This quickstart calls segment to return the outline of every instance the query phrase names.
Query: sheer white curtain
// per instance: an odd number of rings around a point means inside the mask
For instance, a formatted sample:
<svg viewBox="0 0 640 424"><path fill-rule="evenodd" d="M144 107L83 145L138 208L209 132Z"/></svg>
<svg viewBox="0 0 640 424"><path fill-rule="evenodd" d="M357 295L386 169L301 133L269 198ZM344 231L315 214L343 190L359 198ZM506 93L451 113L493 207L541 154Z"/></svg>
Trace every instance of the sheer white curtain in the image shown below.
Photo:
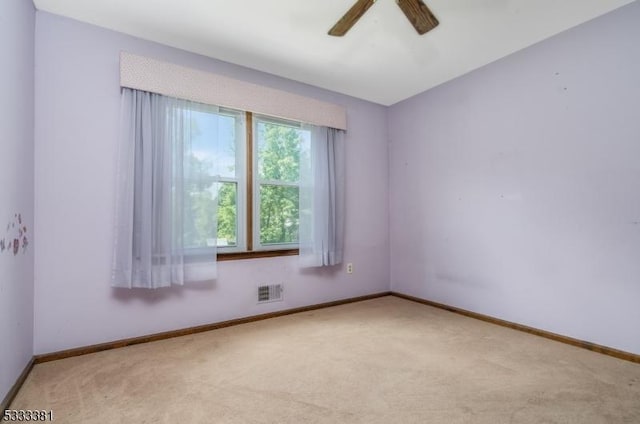
<svg viewBox="0 0 640 424"><path fill-rule="evenodd" d="M299 234L300 266L305 267L313 267L330 266L340 264L343 259L344 229L344 173L345 169L344 156L344 131L326 127L312 127L309 151L303 151L301 155L300 174L300 225Z"/></svg>
<svg viewBox="0 0 640 424"><path fill-rule="evenodd" d="M112 287L158 288L187 282L211 280L216 278L216 188L214 178L203 172L202 166L195 166L193 158L197 156L192 147L192 140L197 133L191 118L194 103L147 92L122 88L121 129L118 170L118 190L112 280ZM196 218L197 208L192 206L194 191L211 198L209 202L208 243L203 250L194 248L193 237L185 239ZM200 253L199 258L190 253Z"/></svg>

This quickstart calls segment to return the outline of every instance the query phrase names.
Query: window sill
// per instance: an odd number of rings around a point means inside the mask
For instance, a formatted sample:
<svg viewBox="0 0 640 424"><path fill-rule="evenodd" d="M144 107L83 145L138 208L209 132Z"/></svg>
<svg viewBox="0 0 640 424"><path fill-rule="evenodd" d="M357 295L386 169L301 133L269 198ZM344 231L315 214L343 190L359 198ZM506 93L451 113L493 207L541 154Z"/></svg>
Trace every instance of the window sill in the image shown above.
<svg viewBox="0 0 640 424"><path fill-rule="evenodd" d="M282 250L256 251L239 252L227 253L218 253L217 257L217 261L226 261L247 259L260 258L264 258L286 256L294 256L299 254L299 249L284 249Z"/></svg>

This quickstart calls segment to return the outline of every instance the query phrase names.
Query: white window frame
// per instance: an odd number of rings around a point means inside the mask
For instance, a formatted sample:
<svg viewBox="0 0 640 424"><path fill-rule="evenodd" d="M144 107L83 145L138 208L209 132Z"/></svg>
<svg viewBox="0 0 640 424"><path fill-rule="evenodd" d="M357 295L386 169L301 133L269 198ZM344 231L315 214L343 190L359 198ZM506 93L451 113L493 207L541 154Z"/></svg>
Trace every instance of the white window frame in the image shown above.
<svg viewBox="0 0 640 424"><path fill-rule="evenodd" d="M253 138L252 142L253 154L253 200L253 212L252 216L253 220L252 224L253 228L253 251L269 251L299 249L299 242L291 243L262 244L260 238L260 223L261 219L260 202L260 189L261 185L268 185L286 187L296 187L300 188L300 179L296 182L291 182L268 180L262 180L259 176L258 135L258 124L261 122L271 123L290 127L304 131L304 124L300 122L267 116L265 115L253 114L253 118L252 122L253 128L252 132Z"/></svg>
<svg viewBox="0 0 640 424"><path fill-rule="evenodd" d="M246 205L247 189L246 154L246 125L245 112L233 109L220 107L218 113L222 115L232 116L236 118L235 133L235 143L236 151L235 158L236 178L218 176L217 183L236 183L236 246L217 246L218 253L230 253L243 252L247 250L246 221L247 208Z"/></svg>

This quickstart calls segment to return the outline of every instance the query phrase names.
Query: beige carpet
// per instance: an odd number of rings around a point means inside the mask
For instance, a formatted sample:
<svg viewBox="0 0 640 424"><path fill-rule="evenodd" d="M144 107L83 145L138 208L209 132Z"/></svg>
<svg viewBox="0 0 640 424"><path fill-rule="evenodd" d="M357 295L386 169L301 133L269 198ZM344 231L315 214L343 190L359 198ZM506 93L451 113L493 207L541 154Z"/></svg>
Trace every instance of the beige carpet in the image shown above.
<svg viewBox="0 0 640 424"><path fill-rule="evenodd" d="M51 409L58 423L454 423L640 423L640 365L638 365L393 297L383 298L314 311L194 335L36 365L12 405L14 409Z"/></svg>

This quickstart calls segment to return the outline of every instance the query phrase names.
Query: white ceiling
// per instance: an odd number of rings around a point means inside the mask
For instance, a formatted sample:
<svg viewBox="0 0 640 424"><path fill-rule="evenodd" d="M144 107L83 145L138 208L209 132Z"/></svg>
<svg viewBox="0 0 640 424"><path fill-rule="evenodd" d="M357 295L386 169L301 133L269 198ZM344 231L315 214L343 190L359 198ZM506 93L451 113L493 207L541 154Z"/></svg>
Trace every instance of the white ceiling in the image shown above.
<svg viewBox="0 0 640 424"><path fill-rule="evenodd" d="M345 37L331 37L326 33L356 0L40 0L34 0L37 9L65 16L168 45L306 83L385 105L393 104L628 3L635 0L424 0L441 23L437 28L422 36L418 35L393 0L378 0Z"/></svg>

